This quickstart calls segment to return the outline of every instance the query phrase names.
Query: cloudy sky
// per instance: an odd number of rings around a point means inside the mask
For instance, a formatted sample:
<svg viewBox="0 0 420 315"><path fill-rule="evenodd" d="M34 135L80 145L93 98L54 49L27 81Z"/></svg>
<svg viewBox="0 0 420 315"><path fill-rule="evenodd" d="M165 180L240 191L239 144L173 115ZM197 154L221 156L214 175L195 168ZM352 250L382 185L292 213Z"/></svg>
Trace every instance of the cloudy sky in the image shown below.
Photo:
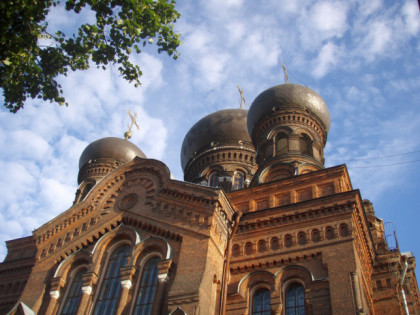
<svg viewBox="0 0 420 315"><path fill-rule="evenodd" d="M286 64L291 82L308 86L318 92L328 104L332 123L325 152L326 167L347 163L354 188L360 188L363 198L372 200L377 215L396 229L401 251L411 251L420 258L420 208L419 204L420 184L420 40L420 14L417 0L294 0L200 0L180 0L176 7L182 16L175 26L182 35L181 57L176 61L150 49L133 58L143 70L142 86L136 89L120 78L116 69L76 72L61 80L70 107L30 100L21 111L15 115L2 108L0 114L0 261L7 255L4 241L29 235L35 229L71 206L77 186L78 160L83 149L91 142L99 138L110 136L122 137L129 122L127 111L137 112L141 130L134 133L132 141L142 149L148 157L161 160L167 164L176 179L183 179L179 155L183 138L191 126L202 117L217 110L239 107L237 84L244 88L244 95L248 105L265 89L284 82L281 61ZM69 17L63 9L58 8L50 15L51 28L71 29L80 17ZM89 13L82 18L89 19Z"/></svg>

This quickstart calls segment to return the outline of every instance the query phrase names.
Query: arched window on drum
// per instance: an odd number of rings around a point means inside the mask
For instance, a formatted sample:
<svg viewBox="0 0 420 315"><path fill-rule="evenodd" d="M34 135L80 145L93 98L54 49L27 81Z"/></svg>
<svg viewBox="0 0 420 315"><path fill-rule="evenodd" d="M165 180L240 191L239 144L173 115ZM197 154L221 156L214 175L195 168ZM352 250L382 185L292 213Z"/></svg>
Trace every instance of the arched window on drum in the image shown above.
<svg viewBox="0 0 420 315"><path fill-rule="evenodd" d="M234 173L232 186L232 190L236 190L244 188L245 184L245 177L243 173L238 171Z"/></svg>
<svg viewBox="0 0 420 315"><path fill-rule="evenodd" d="M214 173L210 174L208 182L209 187L218 187L219 183L218 177L217 173Z"/></svg>

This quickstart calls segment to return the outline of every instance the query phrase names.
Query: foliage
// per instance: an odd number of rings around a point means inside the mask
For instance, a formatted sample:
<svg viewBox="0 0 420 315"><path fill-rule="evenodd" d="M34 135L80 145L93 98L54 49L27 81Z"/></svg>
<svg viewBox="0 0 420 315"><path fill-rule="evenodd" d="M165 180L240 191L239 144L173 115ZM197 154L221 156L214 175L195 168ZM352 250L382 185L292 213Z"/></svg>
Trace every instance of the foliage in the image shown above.
<svg viewBox="0 0 420 315"><path fill-rule="evenodd" d="M88 69L91 61L97 66L105 69L108 64L117 65L121 77L139 86L142 73L138 65L133 64L129 58L133 50L138 54L146 44L156 43L159 52L166 52L175 59L178 57L177 47L181 44L179 37L173 30L173 24L180 15L174 8L175 2L170 0L66 0L61 5L59 0L6 0L0 2L0 86L3 90L5 107L15 113L22 108L27 97L36 98L67 105L61 87L56 80L58 75L67 75L69 71ZM93 24L82 24L73 35L67 36L61 30L51 35L48 31L47 16L51 9L64 4L66 11L79 13L83 10L92 10L96 18Z"/></svg>

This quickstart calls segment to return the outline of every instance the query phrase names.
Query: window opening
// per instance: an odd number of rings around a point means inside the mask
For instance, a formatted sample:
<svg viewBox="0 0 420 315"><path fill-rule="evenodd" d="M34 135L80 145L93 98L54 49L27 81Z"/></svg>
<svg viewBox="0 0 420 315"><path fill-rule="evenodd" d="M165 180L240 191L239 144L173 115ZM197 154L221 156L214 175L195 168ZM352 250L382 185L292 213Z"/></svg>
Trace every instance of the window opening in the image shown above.
<svg viewBox="0 0 420 315"><path fill-rule="evenodd" d="M284 239L285 243L285 247L292 247L293 243L292 238L292 236L288 234L289 235L286 235Z"/></svg>
<svg viewBox="0 0 420 315"><path fill-rule="evenodd" d="M64 305L63 309L61 313L63 315L72 315L77 313L78 308L82 294L82 289L81 291L83 281L82 277L85 272L85 270L80 270L74 277L68 292Z"/></svg>
<svg viewBox="0 0 420 315"><path fill-rule="evenodd" d="M214 173L210 175L209 180L209 186L212 187L218 187L219 182L218 177L216 173Z"/></svg>
<svg viewBox="0 0 420 315"><path fill-rule="evenodd" d="M252 301L253 305L252 306L252 315L270 315L271 313L270 302L271 304L270 297L270 292L268 289L262 288L263 289L258 289L255 293Z"/></svg>
<svg viewBox="0 0 420 315"><path fill-rule="evenodd" d="M146 265L145 265L140 284L139 292L135 307L134 314L148 315L151 314L155 295L157 286L158 274L158 268L159 258L155 257L149 260Z"/></svg>
<svg viewBox="0 0 420 315"><path fill-rule="evenodd" d="M117 306L121 289L121 282L120 269L125 266L130 249L130 245L123 245L115 250L112 254L109 261L103 281L101 286L99 295L97 303L93 314L97 315L106 314L114 314Z"/></svg>
<svg viewBox="0 0 420 315"><path fill-rule="evenodd" d="M287 140L286 135L282 134L278 140L277 143L277 154L284 154L288 152L288 138Z"/></svg>
<svg viewBox="0 0 420 315"><path fill-rule="evenodd" d="M297 283L293 283L287 288L286 293L286 315L305 315L304 289L302 285Z"/></svg>
<svg viewBox="0 0 420 315"><path fill-rule="evenodd" d="M261 253L265 251L266 249L266 242L264 240L260 240L258 243L258 251Z"/></svg>
<svg viewBox="0 0 420 315"><path fill-rule="evenodd" d="M298 241L300 245L302 245L306 244L306 237L305 233L301 232L300 232L298 236Z"/></svg>
<svg viewBox="0 0 420 315"><path fill-rule="evenodd" d="M240 172L235 172L233 179L233 184L232 189L235 190L244 188L244 174Z"/></svg>

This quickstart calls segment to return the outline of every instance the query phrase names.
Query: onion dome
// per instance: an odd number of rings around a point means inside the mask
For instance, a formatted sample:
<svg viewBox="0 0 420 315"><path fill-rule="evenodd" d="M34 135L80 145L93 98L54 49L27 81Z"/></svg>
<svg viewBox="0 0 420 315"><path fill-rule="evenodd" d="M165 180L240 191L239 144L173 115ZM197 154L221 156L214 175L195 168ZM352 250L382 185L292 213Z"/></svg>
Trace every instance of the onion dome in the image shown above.
<svg viewBox="0 0 420 315"><path fill-rule="evenodd" d="M93 179L96 181L101 178L114 169L123 164L129 162L137 156L142 158L146 158L145 154L135 145L129 141L120 138L112 137L107 137L94 141L87 146L81 155L79 162L79 169L78 184L82 183L85 179Z"/></svg>
<svg viewBox="0 0 420 315"><path fill-rule="evenodd" d="M252 135L253 130L259 121L272 114L273 111L278 110L284 110L296 108L302 109L308 111L320 120L327 133L330 127L330 116L327 106L321 96L310 88L295 84L281 84L268 89L259 94L250 107L247 121L249 133Z"/></svg>
<svg viewBox="0 0 420 315"><path fill-rule="evenodd" d="M322 169L324 164L323 149L326 143L328 131L330 127L330 117L328 109L322 97L314 91L307 87L295 84L282 84L270 88L264 91L256 97L249 110L247 122L248 130L254 145L257 149L257 163L259 167L256 182L260 183Z"/></svg>
<svg viewBox="0 0 420 315"><path fill-rule="evenodd" d="M243 109L228 109L213 113L199 120L188 132L183 141L181 152L181 164L184 171L184 177L187 181L204 184L208 184L209 178L216 174L212 186L224 187L228 192L232 183L232 178L237 174L241 174L243 183L252 176L255 170L255 150L248 133L246 122L248 111ZM226 182L222 186L220 182Z"/></svg>

